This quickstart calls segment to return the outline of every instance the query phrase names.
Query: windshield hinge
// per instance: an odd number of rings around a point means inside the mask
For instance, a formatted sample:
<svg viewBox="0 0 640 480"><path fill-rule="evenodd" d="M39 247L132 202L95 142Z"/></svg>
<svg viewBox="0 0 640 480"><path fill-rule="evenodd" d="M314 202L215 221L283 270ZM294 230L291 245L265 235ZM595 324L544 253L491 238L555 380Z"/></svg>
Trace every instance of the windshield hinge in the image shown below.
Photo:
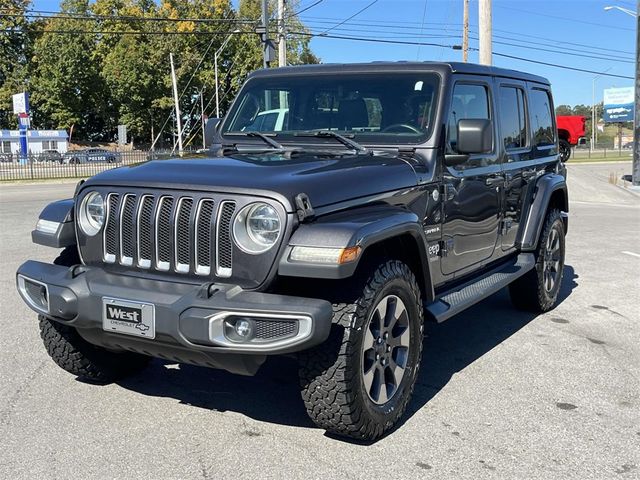
<svg viewBox="0 0 640 480"><path fill-rule="evenodd" d="M314 210L312 206L309 198L306 193L299 193L295 198L295 204L296 202L298 220L301 222L314 216Z"/></svg>
<svg viewBox="0 0 640 480"><path fill-rule="evenodd" d="M408 147L399 147L398 150L398 154L403 155L411 155L415 154L416 150L416 148Z"/></svg>

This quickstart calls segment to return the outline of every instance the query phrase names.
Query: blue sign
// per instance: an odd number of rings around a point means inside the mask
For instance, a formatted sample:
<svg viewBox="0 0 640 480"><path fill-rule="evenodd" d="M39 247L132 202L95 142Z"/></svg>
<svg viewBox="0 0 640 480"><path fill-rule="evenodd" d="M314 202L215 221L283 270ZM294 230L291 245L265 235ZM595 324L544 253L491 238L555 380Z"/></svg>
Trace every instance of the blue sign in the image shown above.
<svg viewBox="0 0 640 480"><path fill-rule="evenodd" d="M606 122L630 122L634 120L634 111L635 107L634 98L634 87L627 87L625 88L620 88L604 89L604 96L603 119Z"/></svg>

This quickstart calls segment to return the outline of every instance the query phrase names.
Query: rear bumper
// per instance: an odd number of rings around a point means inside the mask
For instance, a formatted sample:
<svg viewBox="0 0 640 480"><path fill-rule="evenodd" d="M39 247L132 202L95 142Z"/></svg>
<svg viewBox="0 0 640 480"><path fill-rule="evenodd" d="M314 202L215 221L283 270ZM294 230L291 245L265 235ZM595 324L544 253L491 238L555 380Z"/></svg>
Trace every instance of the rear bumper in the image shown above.
<svg viewBox="0 0 640 480"><path fill-rule="evenodd" d="M17 271L18 291L29 307L48 318L74 327L90 343L116 350L128 350L181 362L199 364L245 374L254 374L266 355L289 353L309 348L326 340L331 326L332 308L329 301L247 291L235 286L208 284L197 285L110 274L99 268L80 266L70 268L28 260ZM154 326L153 339L107 331L103 327L105 297L126 302L150 304L154 311ZM260 326L261 336L243 342L233 338L233 322L240 318L248 319L253 326ZM39 284L46 298L44 302L33 301ZM284 332L275 325L286 325ZM30 282L30 290L25 287L25 282Z"/></svg>

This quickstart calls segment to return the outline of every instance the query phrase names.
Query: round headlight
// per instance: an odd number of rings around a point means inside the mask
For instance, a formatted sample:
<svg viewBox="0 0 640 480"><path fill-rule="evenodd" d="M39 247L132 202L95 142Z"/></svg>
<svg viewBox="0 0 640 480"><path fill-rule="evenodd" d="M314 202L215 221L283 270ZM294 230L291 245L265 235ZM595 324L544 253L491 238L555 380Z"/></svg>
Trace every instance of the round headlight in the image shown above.
<svg viewBox="0 0 640 480"><path fill-rule="evenodd" d="M78 219L81 230L88 236L92 236L98 233L104 224L105 214L105 204L104 199L100 193L96 192L90 192L83 200L79 213Z"/></svg>
<svg viewBox="0 0 640 480"><path fill-rule="evenodd" d="M281 223L280 218L276 210L271 206L265 203L253 203L245 207L238 213L234 222L233 231L235 241L239 248L247 253L254 254L265 252L275 245L281 233Z"/></svg>

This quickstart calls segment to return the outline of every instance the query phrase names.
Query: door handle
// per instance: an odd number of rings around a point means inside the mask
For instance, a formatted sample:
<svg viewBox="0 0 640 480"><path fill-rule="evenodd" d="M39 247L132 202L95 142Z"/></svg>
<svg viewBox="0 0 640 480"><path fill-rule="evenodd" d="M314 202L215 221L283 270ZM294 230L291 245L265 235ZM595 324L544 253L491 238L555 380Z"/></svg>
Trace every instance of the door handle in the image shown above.
<svg viewBox="0 0 640 480"><path fill-rule="evenodd" d="M504 184L505 180L505 177L501 175L494 174L486 178L485 183L488 186L493 186L495 185Z"/></svg>

